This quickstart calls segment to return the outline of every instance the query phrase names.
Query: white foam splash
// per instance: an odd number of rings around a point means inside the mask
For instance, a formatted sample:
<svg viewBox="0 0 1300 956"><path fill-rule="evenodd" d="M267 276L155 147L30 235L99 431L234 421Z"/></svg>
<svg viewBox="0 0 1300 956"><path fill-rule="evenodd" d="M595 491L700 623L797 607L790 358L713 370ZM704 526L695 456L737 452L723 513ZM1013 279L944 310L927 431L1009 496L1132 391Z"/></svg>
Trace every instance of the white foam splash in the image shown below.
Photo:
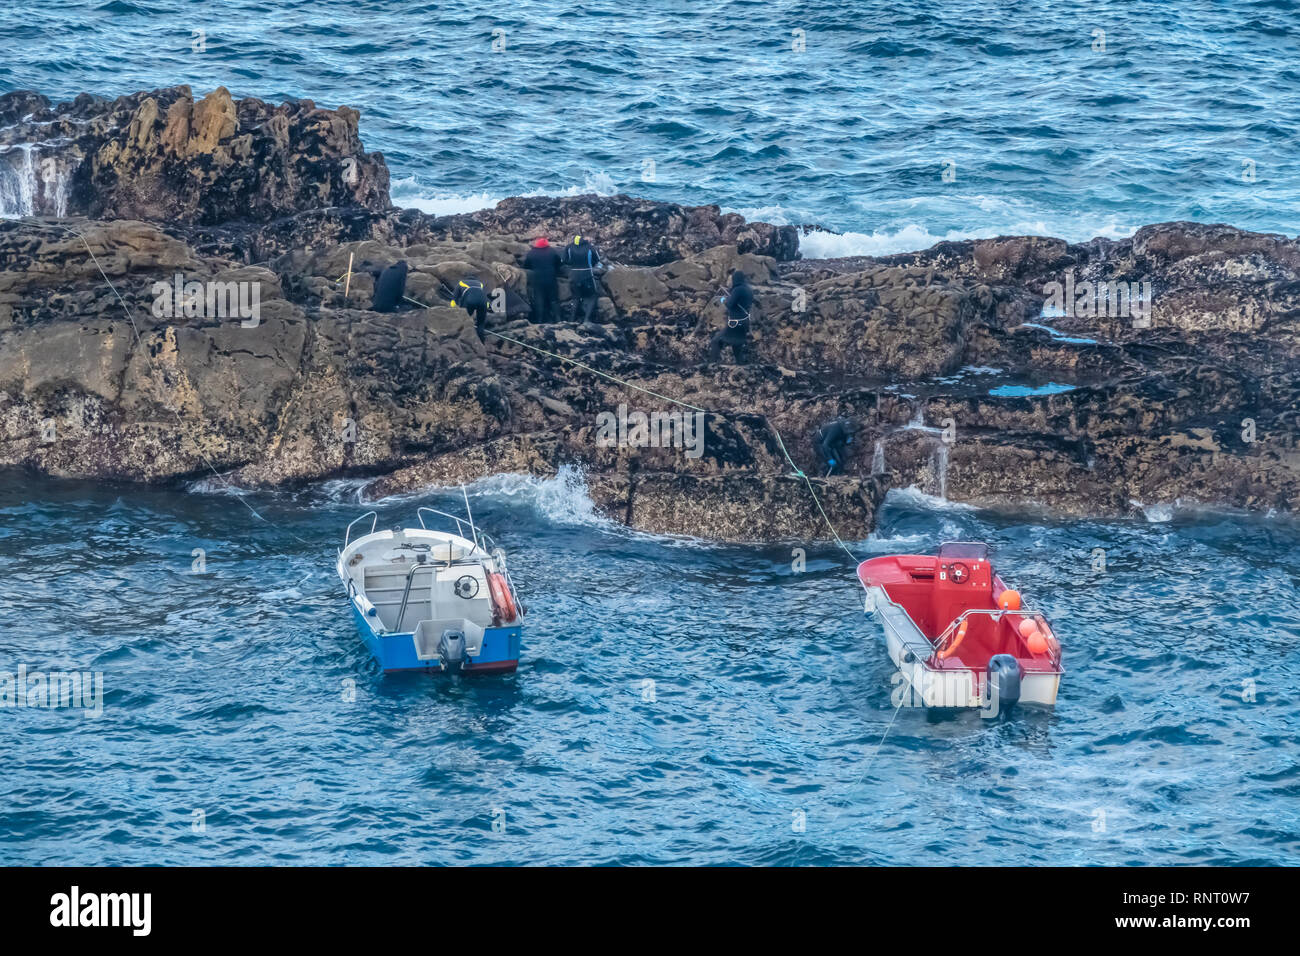
<svg viewBox="0 0 1300 956"><path fill-rule="evenodd" d="M431 215L440 216L474 212L492 208L509 196L486 192L461 194L443 191L427 192L413 175L393 181L391 189L392 201L399 207L416 209ZM610 196L619 192L618 184L602 170L586 176L581 186L574 185L559 191L535 191L509 194L527 198L540 197L571 197L590 194Z"/></svg>
<svg viewBox="0 0 1300 956"><path fill-rule="evenodd" d="M1167 523L1173 519L1177 503L1158 503L1150 505L1144 505L1141 501L1131 500L1130 504L1140 509L1149 523Z"/></svg>
<svg viewBox="0 0 1300 956"><path fill-rule="evenodd" d="M524 501L551 523L608 528L621 526L599 514L588 492L585 473L578 466L565 464L559 467L555 476L543 478L529 475L509 474L497 474L480 479L467 486L467 493L473 497Z"/></svg>
<svg viewBox="0 0 1300 956"><path fill-rule="evenodd" d="M943 429L926 425L924 424L923 407L919 402L913 408L913 414L907 423L896 430L902 431L913 431L933 435L939 435L943 433Z"/></svg>
<svg viewBox="0 0 1300 956"><path fill-rule="evenodd" d="M983 195L963 197L959 202L947 195L920 195L860 205L864 215L890 223L872 231L814 231L800 237L800 248L804 258L832 258L862 256L881 256L925 250L939 242L1028 235L1065 238L1068 242L1084 242L1096 237L1119 239L1133 235L1137 227L1108 217L1040 209L1023 200ZM729 209L750 219L781 225L800 225L817 221L818 216L776 205ZM927 212L938 220L964 221L975 208L981 215L977 221L967 221L960 227L937 232L914 217Z"/></svg>
<svg viewBox="0 0 1300 956"><path fill-rule="evenodd" d="M495 207L505 197L491 194L487 192L460 195L452 193L436 193L430 196L422 195L417 192L399 193L399 187L407 184L413 189L415 185L413 179L394 182L392 196L394 204L404 208L413 208L430 215L437 216L453 215L478 211Z"/></svg>
<svg viewBox="0 0 1300 956"><path fill-rule="evenodd" d="M252 493L250 490L229 484L223 479L216 477L205 477L191 482L185 486L185 491L192 494L213 495L225 495L235 497L243 497Z"/></svg>
<svg viewBox="0 0 1300 956"><path fill-rule="evenodd" d="M23 143L10 146L0 146L0 218L9 219L48 213L62 218L67 215L68 178L66 169L55 154L38 156L42 144Z"/></svg>
<svg viewBox="0 0 1300 956"><path fill-rule="evenodd" d="M805 258L815 259L860 256L880 256L926 249L945 238L950 239L971 238L967 235L953 233L946 236L935 236L920 225L911 224L894 231L878 231L867 233L850 231L841 233L814 231L800 237L800 250Z"/></svg>
<svg viewBox="0 0 1300 956"><path fill-rule="evenodd" d="M934 461L933 465L939 498L947 502L947 486L949 459L949 447L947 443L941 441L934 451Z"/></svg>
<svg viewBox="0 0 1300 956"><path fill-rule="evenodd" d="M871 467L871 475L878 475L883 474L886 470L886 462L883 441L877 440L874 446Z"/></svg>
<svg viewBox="0 0 1300 956"><path fill-rule="evenodd" d="M905 546L914 545L926 545L929 541L929 536L924 534L906 534L891 536L882 536L877 532L872 532L865 541L857 542L857 546L866 551L873 553L902 553Z"/></svg>
<svg viewBox="0 0 1300 956"><path fill-rule="evenodd" d="M363 489L369 483L369 479L359 478L342 478L327 480L316 486L315 490L327 501L355 504L363 504Z"/></svg>
<svg viewBox="0 0 1300 956"><path fill-rule="evenodd" d="M886 503L930 511L954 511L973 512L978 510L974 505L951 501L925 492L914 486L904 488L890 489L886 496Z"/></svg>

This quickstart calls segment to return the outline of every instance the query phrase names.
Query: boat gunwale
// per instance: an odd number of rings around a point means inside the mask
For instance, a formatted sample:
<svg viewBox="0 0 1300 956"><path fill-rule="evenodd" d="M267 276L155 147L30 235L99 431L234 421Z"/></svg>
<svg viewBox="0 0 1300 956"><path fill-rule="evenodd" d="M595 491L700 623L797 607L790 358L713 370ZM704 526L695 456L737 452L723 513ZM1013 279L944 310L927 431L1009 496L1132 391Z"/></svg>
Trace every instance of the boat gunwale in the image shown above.
<svg viewBox="0 0 1300 956"><path fill-rule="evenodd" d="M881 555L859 563L856 575L866 592L878 591L884 595L886 603L904 616L915 632L931 649L931 655L916 661L927 671L934 674L946 674L966 672L973 674L981 673L986 669L965 664L951 667L932 667L929 660L938 649L916 622L905 606L893 599L884 583L869 583L863 577L862 569L873 561L885 559L920 558L930 558L937 561L937 555ZM1048 667L1041 667L1035 658L1015 657L1026 676L1063 676L1066 672L1059 655L1055 661L1047 660ZM1027 616L1040 616L1050 625L1050 620L1045 612L1037 609L1018 609L1014 611L1001 609L968 608L954 620L959 621L972 612L988 613L999 621L1004 614L1019 614ZM888 616L881 614L880 623L892 632L900 644L906 647L908 643L904 635L898 634ZM1007 584L995 570L994 581L1006 590ZM1031 669L1025 667L1026 662L1035 666ZM951 621L945 628L945 632L953 625ZM873 610L877 600L873 594Z"/></svg>

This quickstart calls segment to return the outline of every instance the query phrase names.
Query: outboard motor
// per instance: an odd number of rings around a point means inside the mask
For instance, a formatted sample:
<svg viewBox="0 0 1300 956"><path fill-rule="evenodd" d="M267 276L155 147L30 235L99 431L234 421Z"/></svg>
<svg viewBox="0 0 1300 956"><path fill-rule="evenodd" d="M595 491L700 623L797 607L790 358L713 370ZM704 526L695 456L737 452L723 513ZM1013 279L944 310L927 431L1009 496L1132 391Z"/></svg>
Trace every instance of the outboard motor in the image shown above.
<svg viewBox="0 0 1300 956"><path fill-rule="evenodd" d="M996 714L1008 713L1020 699L1021 687L1021 675L1019 662L1013 655L1003 653L992 656L989 660L986 671L989 700L988 706L996 707Z"/></svg>
<svg viewBox="0 0 1300 956"><path fill-rule="evenodd" d="M464 664L466 653L466 644L464 632L459 630L448 629L443 631L438 644L438 651L441 668L445 671L449 666L459 670Z"/></svg>

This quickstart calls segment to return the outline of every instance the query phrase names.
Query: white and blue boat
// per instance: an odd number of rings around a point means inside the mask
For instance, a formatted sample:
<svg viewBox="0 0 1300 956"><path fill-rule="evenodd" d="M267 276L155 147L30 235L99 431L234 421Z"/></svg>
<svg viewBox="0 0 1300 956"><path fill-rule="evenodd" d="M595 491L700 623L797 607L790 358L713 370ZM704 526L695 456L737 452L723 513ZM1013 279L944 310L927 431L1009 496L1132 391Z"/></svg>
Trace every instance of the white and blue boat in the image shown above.
<svg viewBox="0 0 1300 956"><path fill-rule="evenodd" d="M385 673L408 671L457 671L463 673L506 673L515 671L520 655L523 611L507 567L505 555L487 535L475 528L466 499L466 520L425 506L416 511L420 527L376 531L377 513L368 512L348 524L337 565L360 635ZM435 530L426 526L425 516L431 516L456 530ZM369 532L353 540L350 535L368 518L371 522Z"/></svg>

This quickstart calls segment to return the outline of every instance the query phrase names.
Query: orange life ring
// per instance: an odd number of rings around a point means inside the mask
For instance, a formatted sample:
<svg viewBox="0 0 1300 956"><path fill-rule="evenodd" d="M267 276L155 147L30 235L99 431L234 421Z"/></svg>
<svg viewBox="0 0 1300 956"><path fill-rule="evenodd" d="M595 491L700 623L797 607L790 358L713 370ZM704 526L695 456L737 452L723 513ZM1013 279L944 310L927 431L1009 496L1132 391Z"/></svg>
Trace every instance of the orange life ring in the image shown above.
<svg viewBox="0 0 1300 956"><path fill-rule="evenodd" d="M970 618L963 618L960 623L952 643L938 653L938 658L942 660L946 659L954 654L966 635Z"/></svg>
<svg viewBox="0 0 1300 956"><path fill-rule="evenodd" d="M511 623L517 618L517 610L514 600L504 575L498 572L488 572L487 578L493 605L502 623Z"/></svg>

